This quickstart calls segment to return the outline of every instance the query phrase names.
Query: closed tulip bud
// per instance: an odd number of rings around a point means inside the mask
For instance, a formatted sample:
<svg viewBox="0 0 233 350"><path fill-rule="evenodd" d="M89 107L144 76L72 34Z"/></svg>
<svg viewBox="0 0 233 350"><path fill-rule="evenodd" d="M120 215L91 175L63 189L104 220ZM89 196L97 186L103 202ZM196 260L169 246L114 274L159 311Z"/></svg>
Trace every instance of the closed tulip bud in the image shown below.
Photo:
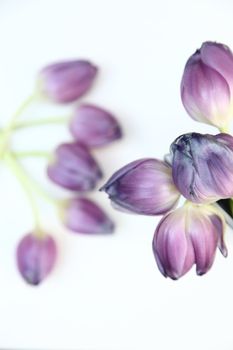
<svg viewBox="0 0 233 350"><path fill-rule="evenodd" d="M92 84L97 73L97 68L88 61L84 60L72 60L68 61L60 62L51 64L42 69L39 75L39 88L42 94L46 96L54 102L63 103L73 102L86 93L90 88Z"/></svg>
<svg viewBox="0 0 233 350"><path fill-rule="evenodd" d="M145 159L141 159L128 164L116 172L101 189L106 192L116 208L119 208L134 213L148 215L159 215L167 212L175 206L179 198L179 193L173 183L170 166L160 160L147 158Z"/></svg>
<svg viewBox="0 0 233 350"><path fill-rule="evenodd" d="M214 202L220 199L232 197L233 195L233 137L227 134L209 135L208 134L204 135L196 133L190 133L181 136L175 140L171 146L172 160L172 169L173 179L176 186L182 194L186 198L193 202L200 203L209 203Z"/></svg>
<svg viewBox="0 0 233 350"><path fill-rule="evenodd" d="M194 264L196 264L196 271L198 275L204 275L211 267L214 260L217 246L224 256L227 257L227 250L223 238L225 222L220 213L215 208L210 205L204 205L202 206L194 205L189 202L182 207L166 215L159 223L154 235L153 244L153 250L158 267L160 271L165 277L169 277L173 279L178 279L189 271Z"/></svg>
<svg viewBox="0 0 233 350"><path fill-rule="evenodd" d="M84 144L89 147L97 147L105 145L117 139L121 138L122 134L121 129L115 117L105 110L101 108L97 107L93 105L82 105L76 109L70 123L70 129L72 134L76 140Z"/></svg>
<svg viewBox="0 0 233 350"><path fill-rule="evenodd" d="M62 216L65 226L72 231L79 233L95 234L99 234L112 233L114 229L114 224L103 210L96 204L92 201L88 199L84 198L73 198L75 199L68 200L62 208Z"/></svg>
<svg viewBox="0 0 233 350"><path fill-rule="evenodd" d="M197 121L213 125L222 130L227 129L229 123L233 116L233 57L231 51L225 45L207 42L189 58L185 67L181 84L181 96L184 107L192 118Z"/></svg>
<svg viewBox="0 0 233 350"><path fill-rule="evenodd" d="M17 248L17 263L20 273L26 282L32 285L38 285L49 274L53 267L55 263L56 257L56 246L54 241L52 237L46 234L41 237L37 237L32 234L28 234L21 240Z"/></svg>
<svg viewBox="0 0 233 350"><path fill-rule="evenodd" d="M54 160L50 163L47 169L47 173L49 177L53 182L62 187L69 190L76 191L88 191L94 189L98 180L102 177L101 171L98 165L92 156L89 151L84 145L77 143L65 143L58 146L55 152Z"/></svg>

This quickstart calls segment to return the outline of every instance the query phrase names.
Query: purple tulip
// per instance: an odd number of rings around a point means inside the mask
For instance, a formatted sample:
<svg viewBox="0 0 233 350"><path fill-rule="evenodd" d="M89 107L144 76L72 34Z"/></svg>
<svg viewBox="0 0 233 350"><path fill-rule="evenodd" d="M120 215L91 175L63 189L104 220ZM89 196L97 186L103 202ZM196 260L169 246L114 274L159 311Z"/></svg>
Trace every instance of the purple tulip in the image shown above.
<svg viewBox="0 0 233 350"><path fill-rule="evenodd" d="M114 225L112 221L108 217L103 210L92 201L88 199L84 198L75 198L68 201L67 202L63 209L63 216L64 222L67 228L75 232L81 233L94 234L99 234L112 233L114 229Z"/></svg>
<svg viewBox="0 0 233 350"><path fill-rule="evenodd" d="M98 180L102 177L101 171L98 165L92 156L89 151L84 145L77 143L66 143L59 145L55 151L55 158L53 162L49 165L47 169L47 173L50 179L55 183L60 186L73 191L86 191L94 189Z"/></svg>
<svg viewBox="0 0 233 350"><path fill-rule="evenodd" d="M89 147L97 147L102 146L122 137L121 129L117 121L113 115L101 108L97 107L93 105L80 105L75 111L72 119L70 125L70 129L72 134L76 140L84 144Z"/></svg>
<svg viewBox="0 0 233 350"><path fill-rule="evenodd" d="M20 273L27 283L34 285L38 285L49 274L53 267L55 263L56 257L57 252L55 243L52 237L48 235L44 235L43 237L37 237L31 233L23 237L23 239L19 242L17 249L17 263Z"/></svg>
<svg viewBox="0 0 233 350"><path fill-rule="evenodd" d="M89 61L83 60L72 60L68 61L60 62L51 64L42 69L39 75L39 87L41 92L54 102L63 103L73 102L86 93L90 88L92 84L97 73L97 67L93 65Z"/></svg>
<svg viewBox="0 0 233 350"><path fill-rule="evenodd" d="M227 250L223 238L225 222L220 213L213 207L209 205L198 206L194 205L189 202L182 207L166 215L160 222L155 232L153 243L153 250L158 267L160 271L165 277L169 277L173 279L178 279L189 271L194 264L196 264L196 271L198 275L203 275L212 267L215 256L217 245L225 258L227 255Z"/></svg>
<svg viewBox="0 0 233 350"><path fill-rule="evenodd" d="M221 44L211 42L207 42L202 44L201 48L194 53L189 59L185 67L181 83L181 96L183 104L186 110L193 119L197 121L202 122L216 126L222 130L226 130L233 115L233 56L229 48Z"/></svg>
<svg viewBox="0 0 233 350"><path fill-rule="evenodd" d="M233 137L226 134L219 134L215 136L206 134L190 133L178 137L171 146L172 160L172 172L174 183L184 197L191 201L198 203L209 203L214 202L220 199L232 197L233 195Z"/></svg>
<svg viewBox="0 0 233 350"><path fill-rule="evenodd" d="M133 213L148 215L156 215L163 214L175 207L179 198L179 193L173 183L170 166L160 160L147 158L149 159L140 159L128 164L116 172L101 189L107 193L109 197L116 207Z"/></svg>

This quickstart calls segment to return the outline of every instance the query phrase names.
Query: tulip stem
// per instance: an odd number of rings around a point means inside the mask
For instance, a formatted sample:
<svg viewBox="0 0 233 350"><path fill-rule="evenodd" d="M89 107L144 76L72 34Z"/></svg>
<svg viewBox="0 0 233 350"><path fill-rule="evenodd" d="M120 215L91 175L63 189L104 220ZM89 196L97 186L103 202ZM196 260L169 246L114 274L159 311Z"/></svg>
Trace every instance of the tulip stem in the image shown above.
<svg viewBox="0 0 233 350"><path fill-rule="evenodd" d="M69 118L70 117L64 116L60 116L62 117L53 117L41 119L28 120L22 121L19 122L14 125L14 129L20 129L30 127L47 125L52 124L50 125L59 124L63 124L68 122Z"/></svg>
<svg viewBox="0 0 233 350"><path fill-rule="evenodd" d="M5 161L8 166L19 181L28 199L32 212L34 220L35 227L34 234L39 238L43 238L43 231L41 228L40 219L37 205L33 195L31 186L28 180L28 178L24 171L23 167L18 163L16 158L11 154L9 153L5 153L4 158Z"/></svg>

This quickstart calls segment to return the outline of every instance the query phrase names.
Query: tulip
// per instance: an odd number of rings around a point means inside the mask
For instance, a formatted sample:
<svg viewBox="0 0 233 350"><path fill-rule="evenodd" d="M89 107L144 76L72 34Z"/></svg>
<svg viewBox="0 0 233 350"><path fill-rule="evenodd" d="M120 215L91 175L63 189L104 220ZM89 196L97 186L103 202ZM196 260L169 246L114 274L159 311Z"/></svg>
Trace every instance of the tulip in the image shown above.
<svg viewBox="0 0 233 350"><path fill-rule="evenodd" d="M194 264L196 264L196 271L197 275L202 275L209 271L213 263L218 246L223 256L227 257L227 250L223 238L225 222L219 211L210 205L204 205L202 206L194 205L188 202L183 207L169 213L161 220L156 229L153 241L153 251L159 270L165 277L169 277L173 279L178 279L189 271Z"/></svg>
<svg viewBox="0 0 233 350"><path fill-rule="evenodd" d="M181 96L183 104L187 112L194 120L216 126L221 130L227 130L230 121L233 115L233 56L229 48L221 44L211 42L207 42L189 58L185 67L181 83Z"/></svg>
<svg viewBox="0 0 233 350"><path fill-rule="evenodd" d="M204 135L196 133L190 133L181 136L176 139L171 146L172 162L172 172L174 183L183 196L192 202L201 203L209 203L214 202L220 199L228 198L233 196L233 137L227 134L209 135L208 134Z"/></svg>
<svg viewBox="0 0 233 350"><path fill-rule="evenodd" d="M72 60L68 61L60 62L51 64L42 69L39 75L39 88L42 94L46 96L53 101L59 103L65 103L72 102L76 100L86 93L90 88L92 84L97 73L97 68L89 62L84 60Z"/></svg>
<svg viewBox="0 0 233 350"><path fill-rule="evenodd" d="M104 211L96 204L92 201L88 199L84 198L74 198L67 201L62 208L62 216L65 226L72 231L80 233L97 234L112 233L114 229L114 225L112 221L108 217Z"/></svg>
<svg viewBox="0 0 233 350"><path fill-rule="evenodd" d="M105 110L101 108L91 105L82 105L75 110L73 117L71 120L70 127L71 132L75 139L89 147L97 147L105 145L115 140L120 138L122 136L121 129L115 117Z"/></svg>
<svg viewBox="0 0 233 350"><path fill-rule="evenodd" d="M43 279L50 273L55 263L57 253L56 248L55 242L51 236L46 234L41 237L38 237L31 233L23 237L17 248L17 263L19 271L22 276L26 282L32 285L36 285L40 284Z"/></svg>
<svg viewBox="0 0 233 350"><path fill-rule="evenodd" d="M160 160L147 158L143 159L137 160L125 166L116 172L101 189L106 192L116 208L139 214L150 215L156 215L163 214L175 207L179 198L179 193L173 183L170 166Z"/></svg>
<svg viewBox="0 0 233 350"><path fill-rule="evenodd" d="M98 165L92 156L89 151L84 145L77 143L64 143L59 145L55 151L55 156L53 161L49 165L47 169L47 173L49 177L53 182L62 187L74 191L86 191L94 189L98 180L102 177L101 171Z"/></svg>

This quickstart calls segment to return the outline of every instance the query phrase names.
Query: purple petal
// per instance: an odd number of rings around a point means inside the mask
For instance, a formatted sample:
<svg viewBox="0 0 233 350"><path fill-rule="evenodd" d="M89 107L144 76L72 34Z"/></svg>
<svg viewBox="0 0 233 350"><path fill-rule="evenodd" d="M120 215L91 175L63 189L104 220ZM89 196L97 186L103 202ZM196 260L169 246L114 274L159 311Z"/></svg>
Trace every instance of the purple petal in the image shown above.
<svg viewBox="0 0 233 350"><path fill-rule="evenodd" d="M71 230L75 232L92 234L112 233L114 229L114 225L112 221L108 217L103 210L92 201L88 199L84 198L74 198L76 199L69 200L64 210L65 225Z"/></svg>
<svg viewBox="0 0 233 350"><path fill-rule="evenodd" d="M101 189L107 193L112 202L126 210L139 214L150 215L158 215L167 212L176 205L179 197L179 194L173 183L171 173L171 168L163 162L156 159L140 159L129 164L117 171Z"/></svg>
<svg viewBox="0 0 233 350"><path fill-rule="evenodd" d="M33 285L37 285L49 274L53 267L55 263L57 253L55 243L52 237L48 235L46 235L41 238L36 237L32 234L28 234L21 240L17 248L17 260L18 268L22 276L28 283Z"/></svg>
<svg viewBox="0 0 233 350"><path fill-rule="evenodd" d="M161 272L165 277L167 276L173 279L178 279L189 271L194 263L194 254L190 238L186 233L186 213L184 208L180 208L166 215L160 222L155 232L153 243L153 249L156 261L159 268Z"/></svg>
<svg viewBox="0 0 233 350"><path fill-rule="evenodd" d="M121 129L117 121L114 116L105 110L96 106L92 105L80 105L75 111L72 119L70 124L70 128L71 132L75 139L89 147L97 147L105 145L117 139L121 138L122 134Z"/></svg>
<svg viewBox="0 0 233 350"><path fill-rule="evenodd" d="M214 202L221 198L228 198L233 196L233 148L232 150L233 139L230 135L226 137L222 134L214 136L210 135L203 135L195 133L191 133L183 135L174 141L171 147L171 151L173 155L172 166L172 171L174 183L182 194L188 199L194 202L201 203L207 203Z"/></svg>
<svg viewBox="0 0 233 350"><path fill-rule="evenodd" d="M229 85L222 75L214 69L203 63L199 49L195 54L190 57L185 67L181 84L181 96L183 104L187 112L194 120L217 126L218 127L225 127L229 122L232 116L231 109L231 101Z"/></svg>
<svg viewBox="0 0 233 350"><path fill-rule="evenodd" d="M53 163L49 164L47 169L47 173L50 179L57 184L67 189L74 191L87 191L93 189L96 185L97 182L102 176L101 170L87 148L83 145L76 143L64 143L59 146L55 151L55 159Z"/></svg>
<svg viewBox="0 0 233 350"><path fill-rule="evenodd" d="M97 73L97 68L89 62L84 60L72 60L68 61L60 62L53 64L51 64L42 69L39 75L39 87L45 95L53 101L60 103L72 102L76 100L87 92L90 88Z"/></svg>

